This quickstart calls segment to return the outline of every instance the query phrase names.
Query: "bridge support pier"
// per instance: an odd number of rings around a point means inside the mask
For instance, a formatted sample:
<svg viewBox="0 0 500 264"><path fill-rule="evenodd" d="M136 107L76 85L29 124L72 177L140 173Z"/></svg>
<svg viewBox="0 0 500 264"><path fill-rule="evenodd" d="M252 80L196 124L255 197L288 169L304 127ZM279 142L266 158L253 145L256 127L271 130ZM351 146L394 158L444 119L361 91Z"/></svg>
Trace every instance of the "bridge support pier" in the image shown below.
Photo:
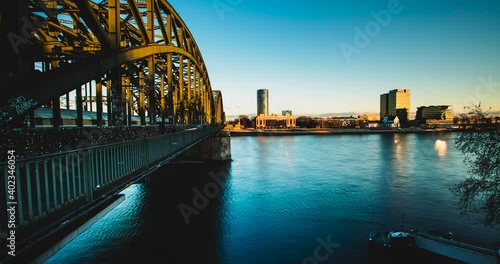
<svg viewBox="0 0 500 264"><path fill-rule="evenodd" d="M190 162L223 161L231 161L231 152L230 135L228 131L220 131L220 132L206 139L199 144L191 148L180 156L174 160L177 162Z"/></svg>

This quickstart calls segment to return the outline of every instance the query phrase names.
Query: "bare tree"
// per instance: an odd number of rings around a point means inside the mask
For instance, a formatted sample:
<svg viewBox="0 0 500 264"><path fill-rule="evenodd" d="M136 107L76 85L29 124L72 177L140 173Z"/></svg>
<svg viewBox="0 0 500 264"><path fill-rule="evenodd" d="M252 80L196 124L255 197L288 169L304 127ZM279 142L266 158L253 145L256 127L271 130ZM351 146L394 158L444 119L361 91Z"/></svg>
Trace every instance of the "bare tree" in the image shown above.
<svg viewBox="0 0 500 264"><path fill-rule="evenodd" d="M459 150L465 155L464 161L467 165L470 176L449 190L459 199L459 205L462 215L467 215L470 213L477 213L481 222L488 226L494 226L500 224L500 127L492 122L492 118L489 116L488 111L484 111L480 104L465 108L469 110L468 117L472 126L467 130L458 133L455 139L456 147Z"/></svg>

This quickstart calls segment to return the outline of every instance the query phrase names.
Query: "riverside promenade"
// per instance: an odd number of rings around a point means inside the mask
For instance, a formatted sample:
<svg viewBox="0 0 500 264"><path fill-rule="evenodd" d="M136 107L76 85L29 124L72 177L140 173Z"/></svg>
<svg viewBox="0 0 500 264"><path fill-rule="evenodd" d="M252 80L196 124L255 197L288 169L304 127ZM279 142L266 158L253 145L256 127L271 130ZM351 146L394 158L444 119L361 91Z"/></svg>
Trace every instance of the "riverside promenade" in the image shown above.
<svg viewBox="0 0 500 264"><path fill-rule="evenodd" d="M399 128L375 129L313 129L309 129L304 128L300 129L225 129L225 131L230 131L231 136L276 136L299 135L330 135L353 134L383 134L406 133L442 133L459 131L456 129L432 129L410 128L401 129Z"/></svg>

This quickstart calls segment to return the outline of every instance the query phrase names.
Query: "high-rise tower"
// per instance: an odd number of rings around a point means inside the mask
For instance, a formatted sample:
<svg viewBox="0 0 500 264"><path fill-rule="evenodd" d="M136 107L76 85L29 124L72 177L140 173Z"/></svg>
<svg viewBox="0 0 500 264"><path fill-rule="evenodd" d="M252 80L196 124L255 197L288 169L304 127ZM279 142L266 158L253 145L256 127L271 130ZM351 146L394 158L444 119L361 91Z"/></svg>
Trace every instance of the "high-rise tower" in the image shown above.
<svg viewBox="0 0 500 264"><path fill-rule="evenodd" d="M257 90L257 116L263 114L267 116L269 115L269 94L267 89L261 89Z"/></svg>
<svg viewBox="0 0 500 264"><path fill-rule="evenodd" d="M411 93L410 89L396 89L389 91L389 93L380 95L380 118L383 118L385 116L395 116L399 113L403 113L405 110L405 119L410 121L410 105Z"/></svg>

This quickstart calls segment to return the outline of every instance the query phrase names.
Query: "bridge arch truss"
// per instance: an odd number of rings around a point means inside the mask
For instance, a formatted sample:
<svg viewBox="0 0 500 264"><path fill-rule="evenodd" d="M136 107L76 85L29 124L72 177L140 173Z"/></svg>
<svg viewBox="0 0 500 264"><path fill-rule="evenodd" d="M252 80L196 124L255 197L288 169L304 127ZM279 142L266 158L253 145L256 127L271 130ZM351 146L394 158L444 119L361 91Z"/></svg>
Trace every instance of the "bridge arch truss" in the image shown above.
<svg viewBox="0 0 500 264"><path fill-rule="evenodd" d="M0 85L3 95L0 100L0 126L25 120L33 116L34 109L44 106L53 107L54 126L60 126L60 107L71 108L73 98L77 113L77 125L83 126L82 113L89 110L97 112L97 125L107 124L118 126L131 124L131 116L139 116L142 125L164 122L188 124L209 124L222 123L223 110L220 92L213 92L208 72L200 50L193 36L180 16L166 0L8 0L2 13L0 24L3 40L9 47L2 49L4 60L0 69ZM102 120L102 112L107 112L109 120Z"/></svg>

